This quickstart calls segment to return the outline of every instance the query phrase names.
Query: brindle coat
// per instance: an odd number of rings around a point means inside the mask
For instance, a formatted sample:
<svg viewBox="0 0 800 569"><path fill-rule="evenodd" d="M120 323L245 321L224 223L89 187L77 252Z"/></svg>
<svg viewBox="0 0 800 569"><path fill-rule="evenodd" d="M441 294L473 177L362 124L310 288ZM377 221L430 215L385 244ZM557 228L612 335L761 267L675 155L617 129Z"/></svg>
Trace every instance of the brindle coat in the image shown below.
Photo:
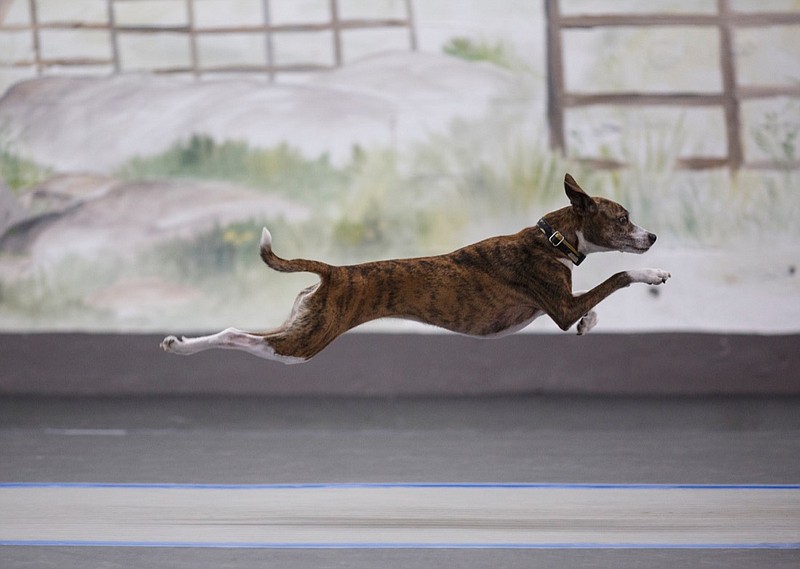
<svg viewBox="0 0 800 569"><path fill-rule="evenodd" d="M566 330L580 320L578 333L586 333L597 322L592 308L613 292L634 282L664 283L670 274L656 269L619 272L586 293L575 295L572 291L572 264L566 254L555 248L538 227L529 227L513 235L493 237L443 255L371 262L347 266L336 266L305 259L285 260L272 251L270 234L265 228L260 253L264 262L273 269L284 272L306 271L318 274L321 282L304 290L298 295L290 316L282 326L269 332L247 333L231 329L212 336L190 339L166 338L161 346L167 351L186 354L214 347L242 349L259 356L291 363L307 361L347 330L371 320L387 317L411 319L466 335L488 337L513 333L543 314L550 316L562 330ZM565 189L571 205L547 214L544 219L582 253L610 250L644 253L655 242L656 236L632 224L627 211L621 205L606 199L589 197L568 173L565 178Z"/></svg>

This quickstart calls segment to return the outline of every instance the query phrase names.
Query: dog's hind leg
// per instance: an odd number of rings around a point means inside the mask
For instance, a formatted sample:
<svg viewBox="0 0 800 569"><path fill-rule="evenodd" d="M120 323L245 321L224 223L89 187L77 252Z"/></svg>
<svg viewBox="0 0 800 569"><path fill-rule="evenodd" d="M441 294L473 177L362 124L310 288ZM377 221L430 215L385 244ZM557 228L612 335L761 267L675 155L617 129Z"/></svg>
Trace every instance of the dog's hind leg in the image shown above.
<svg viewBox="0 0 800 569"><path fill-rule="evenodd" d="M303 290L296 299L290 315L286 322L277 329L264 332L245 332L232 327L216 334L192 338L169 336L162 341L161 348L167 352L182 355L189 355L209 349L233 349L247 352L255 356L288 364L301 363L309 360L350 327L336 319L325 318L323 309L326 302L325 298L313 298L322 284L318 283Z"/></svg>
<svg viewBox="0 0 800 569"><path fill-rule="evenodd" d="M245 332L232 327L216 334L192 338L169 336L162 341L161 348L167 352L180 355L191 355L205 350L218 348L240 350L262 358L278 361L288 364L301 363L309 358L281 355L271 346L264 334L258 334ZM280 334L279 330L274 334Z"/></svg>

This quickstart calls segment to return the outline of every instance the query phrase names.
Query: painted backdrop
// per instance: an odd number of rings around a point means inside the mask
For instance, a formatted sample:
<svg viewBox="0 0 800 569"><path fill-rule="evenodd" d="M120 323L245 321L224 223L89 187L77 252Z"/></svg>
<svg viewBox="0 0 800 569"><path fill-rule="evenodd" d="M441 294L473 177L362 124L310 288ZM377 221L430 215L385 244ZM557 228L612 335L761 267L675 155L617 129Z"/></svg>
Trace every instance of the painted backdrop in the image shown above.
<svg viewBox="0 0 800 569"><path fill-rule="evenodd" d="M295 295L314 276L277 274L265 268L256 254L261 225L269 226L279 255L313 257L336 263L444 252L491 234L513 233L564 203L562 175L569 170L589 192L623 201L637 222L660 235L655 248L644 257L607 253L593 256L575 273L575 290L587 289L619 269L656 266L673 272L664 288L632 287L601 304L598 331L679 330L800 332L800 161L800 0L493 0L0 0L0 330L166 331L183 333L224 327L265 328L281 323ZM418 324L376 323L371 328L419 329ZM529 330L558 331L553 323L542 319Z"/></svg>

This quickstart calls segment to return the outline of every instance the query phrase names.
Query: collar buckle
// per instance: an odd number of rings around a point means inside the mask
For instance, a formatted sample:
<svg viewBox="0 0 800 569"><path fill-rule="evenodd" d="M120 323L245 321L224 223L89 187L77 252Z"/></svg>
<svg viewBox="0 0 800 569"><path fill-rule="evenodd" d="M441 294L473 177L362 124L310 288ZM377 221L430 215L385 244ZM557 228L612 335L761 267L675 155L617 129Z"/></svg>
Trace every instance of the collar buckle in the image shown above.
<svg viewBox="0 0 800 569"><path fill-rule="evenodd" d="M555 247L561 246L565 239L565 238L559 231L555 230L548 238L548 241Z"/></svg>
<svg viewBox="0 0 800 569"><path fill-rule="evenodd" d="M537 224L539 228L545 235L549 243L563 253L576 265L580 265L585 258L584 254L580 252L568 242L566 240L564 235L559 231L551 227L549 223L542 217Z"/></svg>

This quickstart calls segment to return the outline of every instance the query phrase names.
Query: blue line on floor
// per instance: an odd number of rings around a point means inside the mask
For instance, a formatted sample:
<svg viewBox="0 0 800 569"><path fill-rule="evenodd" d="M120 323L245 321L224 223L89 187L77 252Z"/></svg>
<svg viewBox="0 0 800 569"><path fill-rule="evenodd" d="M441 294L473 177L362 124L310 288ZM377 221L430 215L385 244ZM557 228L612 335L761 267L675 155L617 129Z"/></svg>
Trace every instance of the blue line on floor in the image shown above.
<svg viewBox="0 0 800 569"><path fill-rule="evenodd" d="M800 542L780 543L709 543L687 544L663 543L478 543L400 543L388 542L384 543L308 542L289 543L281 542L171 542L125 541L24 540L0 540L0 546L57 547L115 547L176 548L247 549L682 549L773 550L800 550Z"/></svg>
<svg viewBox="0 0 800 569"><path fill-rule="evenodd" d="M0 489L5 488L118 488L141 489L240 490L327 489L387 489L394 488L495 489L582 489L613 490L792 490L800 490L800 484L605 484L583 483L305 483L263 484L147 483L102 483L80 482L0 482Z"/></svg>

